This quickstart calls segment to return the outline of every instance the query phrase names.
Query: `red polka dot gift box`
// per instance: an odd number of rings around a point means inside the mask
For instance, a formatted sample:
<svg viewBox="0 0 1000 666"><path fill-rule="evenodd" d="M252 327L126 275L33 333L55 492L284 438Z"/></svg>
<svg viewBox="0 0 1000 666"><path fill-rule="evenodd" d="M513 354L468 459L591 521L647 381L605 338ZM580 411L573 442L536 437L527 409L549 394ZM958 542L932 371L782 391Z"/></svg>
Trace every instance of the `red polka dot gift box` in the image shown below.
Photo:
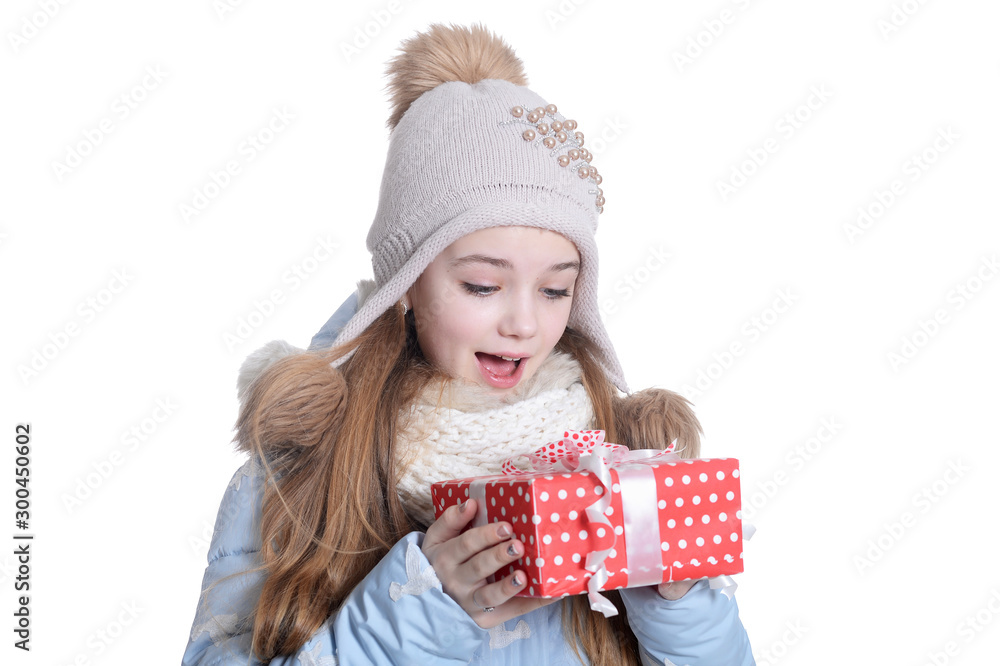
<svg viewBox="0 0 1000 666"><path fill-rule="evenodd" d="M633 450L604 442L602 430L566 431L564 439L546 445L527 457L531 470L522 470L514 459L503 462L503 475L454 480L432 484L432 497L437 518L450 506L475 498L479 510L473 526L508 520L525 549L524 556L501 573L507 575L520 568L527 573L530 582L520 596L553 598L589 592L593 609L613 615L614 607L597 593L601 590L652 585L668 581L710 578L714 587L728 588L733 583L724 577L743 572L739 463L735 458L682 459L668 450Z"/></svg>

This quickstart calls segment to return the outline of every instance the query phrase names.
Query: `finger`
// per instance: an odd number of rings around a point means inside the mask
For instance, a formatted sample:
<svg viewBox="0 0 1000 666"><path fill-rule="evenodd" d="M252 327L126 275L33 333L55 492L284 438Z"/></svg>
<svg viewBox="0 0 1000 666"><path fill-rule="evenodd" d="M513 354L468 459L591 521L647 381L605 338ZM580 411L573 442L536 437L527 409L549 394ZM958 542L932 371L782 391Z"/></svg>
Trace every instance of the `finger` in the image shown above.
<svg viewBox="0 0 1000 666"><path fill-rule="evenodd" d="M519 592L525 588L526 574L522 571L518 571L494 583L487 583L473 590L471 597L473 610L484 613L483 607L491 607L496 608L502 606L509 601Z"/></svg>
<svg viewBox="0 0 1000 666"><path fill-rule="evenodd" d="M457 537L476 514L476 500L470 499L461 504L449 507L442 515L429 526L426 532L423 547L425 551L435 546L448 541Z"/></svg>
<svg viewBox="0 0 1000 666"><path fill-rule="evenodd" d="M512 540L513 531L509 523L499 522L478 527L465 531L456 541L456 547L452 552L456 564L463 565L488 553L488 549L499 548L492 556L499 561L500 555L507 547L504 543ZM485 574L466 577L469 583L475 582L496 571L496 566ZM474 572L484 570L483 566L466 567L467 572ZM503 564L509 563L510 559L505 558ZM519 549L523 550L523 546L518 542Z"/></svg>
<svg viewBox="0 0 1000 666"><path fill-rule="evenodd" d="M538 598L520 597L514 596L524 590L527 578L526 573L520 570L500 581L477 588L472 596L472 607L468 612L481 628L489 629L508 620L557 601L557 598ZM491 612L484 611L490 607L495 609Z"/></svg>
<svg viewBox="0 0 1000 666"><path fill-rule="evenodd" d="M472 605L475 610L485 613L489 613L494 611L495 607L491 605L491 601L484 602L477 600L477 594L482 591L484 587L489 587L485 585L481 587L473 589L471 596Z"/></svg>
<svg viewBox="0 0 1000 666"><path fill-rule="evenodd" d="M697 580L685 580L681 581L660 583L657 587L657 590L661 597L668 600L677 600L681 598L693 587Z"/></svg>
<svg viewBox="0 0 1000 666"><path fill-rule="evenodd" d="M483 580L509 565L524 555L524 545L516 538L503 541L490 548L481 551L472 556L465 564L463 574L470 585ZM495 531L498 537L503 533L499 531Z"/></svg>

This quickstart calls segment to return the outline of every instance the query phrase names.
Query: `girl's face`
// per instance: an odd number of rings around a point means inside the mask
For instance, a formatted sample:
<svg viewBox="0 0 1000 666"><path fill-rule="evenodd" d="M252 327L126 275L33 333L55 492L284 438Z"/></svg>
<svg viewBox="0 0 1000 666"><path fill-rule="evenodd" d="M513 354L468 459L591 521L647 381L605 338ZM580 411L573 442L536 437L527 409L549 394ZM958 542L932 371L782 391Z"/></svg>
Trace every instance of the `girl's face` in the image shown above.
<svg viewBox="0 0 1000 666"><path fill-rule="evenodd" d="M511 226L483 229L460 238L442 251L425 270L407 293L415 318L418 342L425 357L439 369L449 374L495 389L497 394L502 394L532 376L560 339L567 324L581 258L574 244L556 232L528 227Z"/></svg>

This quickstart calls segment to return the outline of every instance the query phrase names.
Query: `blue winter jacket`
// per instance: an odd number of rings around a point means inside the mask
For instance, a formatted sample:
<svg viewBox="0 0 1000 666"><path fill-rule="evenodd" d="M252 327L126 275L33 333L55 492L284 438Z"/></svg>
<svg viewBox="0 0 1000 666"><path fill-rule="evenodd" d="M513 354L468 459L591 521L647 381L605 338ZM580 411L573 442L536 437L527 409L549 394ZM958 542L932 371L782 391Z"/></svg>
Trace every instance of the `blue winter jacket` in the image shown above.
<svg viewBox="0 0 1000 666"><path fill-rule="evenodd" d="M394 546L296 655L272 659L274 666L437 665L580 665L562 630L562 602L542 607L489 630L481 629L457 603L444 593L421 549L423 533L413 531ZM260 593L263 573L244 573L260 563L260 521L264 471L251 459L235 473L223 496L212 539L198 607L182 662L184 666L260 664L250 656L251 636L246 622ZM737 603L701 580L676 602L662 599L653 586L620 590L631 626L639 641L644 665L743 666L755 664L747 635L738 615ZM312 347L327 346L356 309L356 296L350 297L313 339Z"/></svg>

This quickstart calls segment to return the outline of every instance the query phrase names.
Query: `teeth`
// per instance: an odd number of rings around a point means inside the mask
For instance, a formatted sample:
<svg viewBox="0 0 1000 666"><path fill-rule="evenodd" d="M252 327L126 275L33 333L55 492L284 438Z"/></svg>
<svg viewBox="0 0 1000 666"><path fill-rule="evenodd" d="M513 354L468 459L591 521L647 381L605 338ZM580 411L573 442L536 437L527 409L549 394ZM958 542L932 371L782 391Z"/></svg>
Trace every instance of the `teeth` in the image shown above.
<svg viewBox="0 0 1000 666"><path fill-rule="evenodd" d="M520 360L519 356L518 358L513 358L500 355L499 357L505 360L512 361L518 361Z"/></svg>

